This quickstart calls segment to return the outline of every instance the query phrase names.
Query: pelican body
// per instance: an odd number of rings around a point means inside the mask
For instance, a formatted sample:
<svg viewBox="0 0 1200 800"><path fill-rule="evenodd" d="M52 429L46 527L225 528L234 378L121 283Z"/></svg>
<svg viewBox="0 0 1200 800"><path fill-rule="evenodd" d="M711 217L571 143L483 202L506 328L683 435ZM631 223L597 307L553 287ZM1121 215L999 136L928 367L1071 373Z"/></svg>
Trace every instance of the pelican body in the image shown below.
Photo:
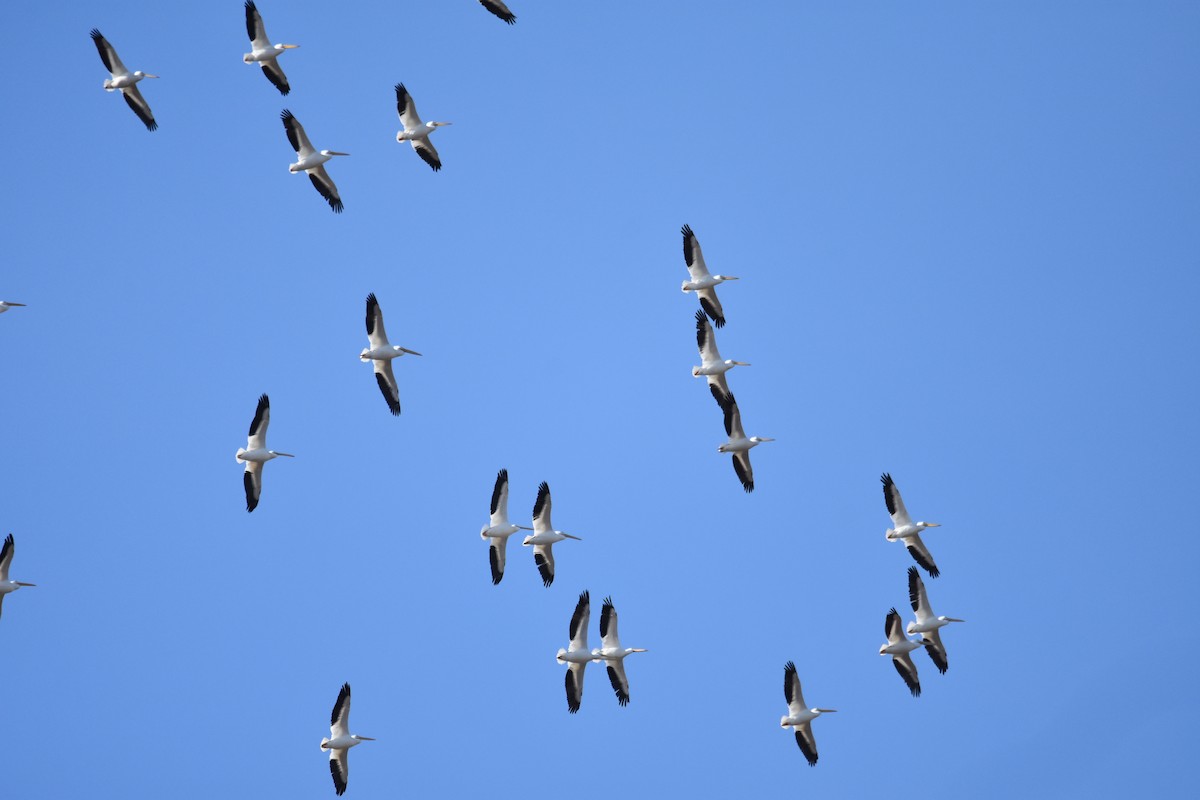
<svg viewBox="0 0 1200 800"><path fill-rule="evenodd" d="M719 404L722 405L722 398L731 394L724 374L735 366L751 366L747 363L728 359L722 359L716 344L714 333L704 311L698 309L695 313L697 342L702 364L698 367L691 368L693 377L705 376L711 391Z"/></svg>
<svg viewBox="0 0 1200 800"><path fill-rule="evenodd" d="M922 645L940 673L944 674L948 669L948 657L940 636L939 629L953 622L965 622L961 619L934 615L922 580L915 566L909 567L908 574L910 602L917 618L907 624L906 631L909 635L922 634Z"/></svg>
<svg viewBox="0 0 1200 800"><path fill-rule="evenodd" d="M891 655L896 669L909 689L913 697L919 697L921 692L917 669L911 657L912 651L919 649L923 646L923 642L910 640L904 636L899 612L893 607L889 612L885 620L885 634L888 640L879 648L879 655Z"/></svg>
<svg viewBox="0 0 1200 800"><path fill-rule="evenodd" d="M769 437L747 437L744 432L736 400L731 393L721 395L719 387L712 385L710 389L723 410L725 427L729 440L718 447L718 453L732 453L733 466L745 492L750 493L754 488L753 470L748 454L749 450L761 443L775 440Z"/></svg>
<svg viewBox="0 0 1200 800"><path fill-rule="evenodd" d="M0 548L0 611L2 611L3 600L6 595L16 591L23 587L33 587L35 584L11 580L9 578L9 572L12 560L15 553L15 541L11 532L5 539L3 544Z"/></svg>
<svg viewBox="0 0 1200 800"><path fill-rule="evenodd" d="M508 519L507 509L508 501L508 474L506 469L501 469L497 475L491 500L489 524L482 527L480 534L482 539L489 542L489 555L493 584L497 584L503 579L506 557L506 547L508 538L519 530L532 530L532 528L511 524Z"/></svg>
<svg viewBox="0 0 1200 800"><path fill-rule="evenodd" d="M908 513L899 490L889 473L884 473L881 477L886 506L894 526L885 531L885 536L888 541L902 541L912 558L934 578L938 577L940 573L935 560L920 536L920 532L929 528L940 527L939 523L920 521L914 523Z"/></svg>
<svg viewBox="0 0 1200 800"><path fill-rule="evenodd" d="M551 498L548 483L541 482L533 511L533 534L525 537L522 546L533 546L535 563L546 587L552 586L555 566L552 550L552 545L565 539L581 540L579 537L553 529L551 519Z"/></svg>
<svg viewBox="0 0 1200 800"><path fill-rule="evenodd" d="M836 709L807 708L802 693L801 685L794 662L790 661L785 664L785 678L784 683L785 697L788 707L788 714L780 719L781 728L793 727L797 744L810 766L815 766L818 760L818 753L810 722L825 713L835 713Z"/></svg>
<svg viewBox="0 0 1200 800"><path fill-rule="evenodd" d="M336 792L339 796L345 792L348 781L348 750L364 741L374 741L373 738L350 733L348 720L350 709L351 691L349 683L345 683L341 689L331 715L330 737L323 737L320 746L321 750L329 752L330 769Z"/></svg>
<svg viewBox="0 0 1200 800"><path fill-rule="evenodd" d="M336 156L348 156L348 153L329 150L316 150L311 144L303 127L290 111L286 109L281 112L281 118L290 143L297 155L297 162L288 165L289 173L306 172L315 189L323 196L335 213L340 213L345 209L335 184L329 176L323 164Z"/></svg>
<svg viewBox="0 0 1200 800"><path fill-rule="evenodd" d="M269 397L265 393L260 396L248 433L247 448L238 448L234 459L239 463L245 463L244 483L247 511L252 512L257 506L261 496L263 467L265 463L278 457L294 457L292 454L266 449L266 437L270 419Z"/></svg>
<svg viewBox="0 0 1200 800"><path fill-rule="evenodd" d="M586 590L581 592L569 626L569 644L567 648L560 648L556 655L556 663L569 665L564 680L569 713L576 713L580 708L585 670L587 665L593 658L587 643L587 630L590 619L590 593Z"/></svg>
<svg viewBox="0 0 1200 800"><path fill-rule="evenodd" d="M285 50L298 48L296 44L272 44L267 36L262 19L253 0L245 0L245 8L247 32L251 42L251 52L243 55L243 61L247 64L258 63L269 81L277 88L282 95L287 95L291 89L286 76L276 60Z"/></svg>
<svg viewBox="0 0 1200 800"><path fill-rule="evenodd" d="M600 625L600 631L602 638L602 646L591 651L592 660L596 663L605 662L612 687L620 705L625 707L630 701L629 684L624 667L624 658L633 653L648 652L643 648L622 648L619 638L617 613L610 597L606 597L603 604Z"/></svg>
<svg viewBox="0 0 1200 800"><path fill-rule="evenodd" d="M719 329L725 325L722 307L715 290L716 286L726 281L738 280L737 277L709 273L698 240L690 226L684 225L681 230L683 238L683 251L690 278L682 283L681 290L685 293L693 291L697 293L701 307Z"/></svg>
<svg viewBox="0 0 1200 800"><path fill-rule="evenodd" d="M138 70L130 72L121 61L115 50L98 29L93 29L90 33L105 67L110 73L110 78L104 80L103 87L107 92L121 91L127 104L150 131L156 130L158 126L148 104L135 84L147 78L158 78L159 76Z"/></svg>
<svg viewBox="0 0 1200 800"><path fill-rule="evenodd" d="M381 309L374 293L370 293L366 300L366 327L368 335L369 346L361 351L359 358L363 362L372 362L378 385L393 415L398 416L401 412L398 384L394 372L391 361L406 354L421 356L421 353L396 345L390 345L386 332Z"/></svg>
<svg viewBox="0 0 1200 800"><path fill-rule="evenodd" d="M430 134L440 127L453 124L449 122L422 122L413 101L403 83L394 85L397 104L397 113L403 126L396 136L397 142L409 142L418 156L430 166L435 172L440 170L442 166L438 152L429 139Z"/></svg>

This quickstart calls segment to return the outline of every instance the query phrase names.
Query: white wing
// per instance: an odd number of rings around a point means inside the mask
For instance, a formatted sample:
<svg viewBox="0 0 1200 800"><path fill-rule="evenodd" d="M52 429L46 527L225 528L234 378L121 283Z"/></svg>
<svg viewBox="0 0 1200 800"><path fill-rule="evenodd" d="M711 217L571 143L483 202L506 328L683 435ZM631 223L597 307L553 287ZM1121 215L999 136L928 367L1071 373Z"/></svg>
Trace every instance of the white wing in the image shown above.
<svg viewBox="0 0 1200 800"><path fill-rule="evenodd" d="M570 713L575 713L579 710L581 703L586 662L582 663L571 662L568 666L565 676L565 686L568 706Z"/></svg>
<svg viewBox="0 0 1200 800"><path fill-rule="evenodd" d="M263 462L256 462L248 461L245 466L244 477L244 484L246 499L246 507L248 512L252 512L259 503L262 488Z"/></svg>
<svg viewBox="0 0 1200 800"><path fill-rule="evenodd" d="M157 129L158 126L153 116L151 109L136 85L121 89L125 101L147 128L152 131Z"/></svg>
<svg viewBox="0 0 1200 800"><path fill-rule="evenodd" d="M97 48L103 63L113 78L130 74L112 46L98 29L93 29L90 34Z"/></svg>
<svg viewBox="0 0 1200 800"><path fill-rule="evenodd" d="M259 398L255 414L249 429L247 448L249 450L262 449L266 447L266 438L270 415L269 398L264 392Z"/></svg>
<svg viewBox="0 0 1200 800"><path fill-rule="evenodd" d="M785 696L788 706L789 716L797 717L807 708L802 695L801 684L794 663L789 661L785 666L785 679L784 684Z"/></svg>
<svg viewBox="0 0 1200 800"><path fill-rule="evenodd" d="M335 213L341 213L344 209L344 205L341 199L336 186L326 171L324 164L306 170L313 185L316 189L326 200Z"/></svg>
<svg viewBox="0 0 1200 800"><path fill-rule="evenodd" d="M917 669L909 653L893 654L893 663L897 671L914 697L919 697L921 692Z"/></svg>
<svg viewBox="0 0 1200 800"><path fill-rule="evenodd" d="M602 639L602 647L606 649L613 648L621 648L618 631L618 615L610 598L605 598L600 619L600 631Z"/></svg>
<svg viewBox="0 0 1200 800"><path fill-rule="evenodd" d="M534 546L534 557L535 563L543 580L544 585L548 587L553 583L554 577L554 560L552 552L552 544L539 544Z"/></svg>
<svg viewBox="0 0 1200 800"><path fill-rule="evenodd" d="M412 99L404 85L400 83L395 85L398 115L406 131L412 131L423 125Z"/></svg>
<svg viewBox="0 0 1200 800"><path fill-rule="evenodd" d="M627 706L630 700L629 691L629 685L624 666L623 660L614 660L605 662L609 678L619 703L622 706Z"/></svg>
<svg viewBox="0 0 1200 800"><path fill-rule="evenodd" d="M553 532L551 520L551 497L548 483L541 482L533 510L533 524L535 535Z"/></svg>
<svg viewBox="0 0 1200 800"><path fill-rule="evenodd" d="M931 577L939 577L940 573L932 556L918 533L904 539L906 547L913 559L929 573Z"/></svg>
<svg viewBox="0 0 1200 800"><path fill-rule="evenodd" d="M699 302L703 310L713 321L718 328L725 326L725 319L723 315L723 308L717 295L715 287L710 287L697 291Z"/></svg>
<svg viewBox="0 0 1200 800"><path fill-rule="evenodd" d="M276 87L282 95L286 95L290 93L290 85L284 72L276 59L259 62L263 71L270 83Z"/></svg>
<svg viewBox="0 0 1200 800"><path fill-rule="evenodd" d="M297 153L301 160L307 158L316 152L308 138L303 127L290 111L285 109L281 114L281 118L285 127L290 144Z"/></svg>
<svg viewBox="0 0 1200 800"><path fill-rule="evenodd" d="M3 544L0 548L0 581L7 581L9 578L9 572L15 549L14 536L10 533L5 539Z"/></svg>
<svg viewBox="0 0 1200 800"><path fill-rule="evenodd" d="M435 172L440 170L442 166L439 155L434 145L430 142L428 137L409 140L411 144L419 157L429 165Z"/></svg>
<svg viewBox="0 0 1200 800"><path fill-rule="evenodd" d="M693 282L711 276L706 266L698 240L689 225L684 225L681 231L683 238L683 250L688 270Z"/></svg>
<svg viewBox="0 0 1200 800"><path fill-rule="evenodd" d="M348 780L348 756L349 748L331 749L329 765L336 793L339 797L346 791Z"/></svg>
<svg viewBox="0 0 1200 800"><path fill-rule="evenodd" d="M884 473L881 477L886 506L893 522L893 527L898 528L913 524L907 511L900 493L889 473Z"/></svg>
<svg viewBox="0 0 1200 800"><path fill-rule="evenodd" d="M588 651L587 635L590 618L590 593L585 590L580 595L570 623L569 630L570 641L569 649L575 651Z"/></svg>
<svg viewBox="0 0 1200 800"><path fill-rule="evenodd" d="M811 725L808 721L800 725L793 726L797 743L810 766L814 766L818 760L818 755L815 740L812 733Z"/></svg>
<svg viewBox="0 0 1200 800"><path fill-rule="evenodd" d="M508 537L491 537L489 543L489 559L493 583L495 585L500 583L503 577L506 561L506 548Z"/></svg>
<svg viewBox="0 0 1200 800"><path fill-rule="evenodd" d="M489 525L494 527L508 524L507 512L508 496L508 474L506 469L501 469L497 475L490 506L490 518Z"/></svg>
<svg viewBox="0 0 1200 800"><path fill-rule="evenodd" d="M711 326L703 311L697 311L695 315L696 323L697 343L702 362L707 363L720 362L722 360L716 344L715 337Z"/></svg>
<svg viewBox="0 0 1200 800"><path fill-rule="evenodd" d="M923 623L931 620L934 616L928 600L925 587L916 567L909 567L908 571L909 591L910 603L915 613L918 622Z"/></svg>
<svg viewBox="0 0 1200 800"><path fill-rule="evenodd" d="M366 315L366 327L370 346L372 349L389 345L381 309L375 295L372 293L367 296Z"/></svg>
<svg viewBox="0 0 1200 800"><path fill-rule="evenodd" d="M391 360L380 359L372 361L377 382L392 414L398 416L401 412L398 385L395 378Z"/></svg>
<svg viewBox="0 0 1200 800"><path fill-rule="evenodd" d="M252 44L252 50L264 50L271 48L271 43L265 31L265 26L253 0L248 0L245 5L247 32Z"/></svg>
<svg viewBox="0 0 1200 800"><path fill-rule="evenodd" d="M349 736L349 718L351 699L350 685L346 682L341 688L331 715L331 739Z"/></svg>
<svg viewBox="0 0 1200 800"><path fill-rule="evenodd" d="M932 631L922 634L923 640L926 643L925 650L941 674L947 673L948 668L948 659L946 650L940 638L940 634L939 630L935 629Z"/></svg>

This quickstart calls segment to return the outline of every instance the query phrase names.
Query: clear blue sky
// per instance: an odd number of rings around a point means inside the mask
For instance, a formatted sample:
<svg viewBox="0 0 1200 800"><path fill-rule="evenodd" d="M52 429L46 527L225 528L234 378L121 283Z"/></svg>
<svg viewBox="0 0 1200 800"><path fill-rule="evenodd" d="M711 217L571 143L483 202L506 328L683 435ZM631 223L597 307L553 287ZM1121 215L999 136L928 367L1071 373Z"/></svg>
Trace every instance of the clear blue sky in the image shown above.
<svg viewBox="0 0 1200 800"><path fill-rule="evenodd" d="M240 2L159 2L17 4L0 30L7 97L0 298L29 304L0 318L3 519L19 544L12 577L40 584L5 600L0 638L5 797L332 797L321 740L340 683L354 685L353 728L379 740L354 749L348 797L512 796L566 789L588 798L620 785L638 794L867 796L903 781L924 796L1184 794L1197 709L1195 486L1200 186L1200 8L1191 3L576 3L511 0L520 22L508 28L471 0L356 4L262 0L271 39L302 45L282 60L294 90L285 99L240 55L248 50ZM905 611L907 553L890 543L878 475L893 473L913 514L945 525L927 537L943 576L927 582L936 611L969 620L945 633L951 671L940 677L918 652L924 696L913 701L879 648L888 607ZM723 289L722 355L754 363L729 376L749 431L778 439L753 451L758 491L745 496L725 455L720 413L700 380L678 228L695 228L711 268L743 278ZM599 598L615 597L625 644L651 650L628 661L633 703L619 709L601 669L589 668L581 713L568 715L556 653L580 590ZM538 482L550 481L556 526L584 538L557 546L558 580L543 589L528 551L513 543L503 584L492 587L480 531L498 468L511 472L513 517L527 524ZM425 355L396 362L405 413L392 419L360 352L366 293L378 294L392 339ZM298 456L268 464L261 506L248 516L235 460L260 392L272 396L270 445ZM318 146L352 153L329 167L347 207L338 217L288 164L294 157L278 118L288 107ZM162 75L142 85L161 127L149 134L117 96L106 94L90 28L100 27L129 67ZM783 662L797 662L808 702L841 710L814 725L822 762L809 770L780 719ZM395 138L393 83L405 81L424 117L455 122L435 135L445 168L436 175Z"/></svg>

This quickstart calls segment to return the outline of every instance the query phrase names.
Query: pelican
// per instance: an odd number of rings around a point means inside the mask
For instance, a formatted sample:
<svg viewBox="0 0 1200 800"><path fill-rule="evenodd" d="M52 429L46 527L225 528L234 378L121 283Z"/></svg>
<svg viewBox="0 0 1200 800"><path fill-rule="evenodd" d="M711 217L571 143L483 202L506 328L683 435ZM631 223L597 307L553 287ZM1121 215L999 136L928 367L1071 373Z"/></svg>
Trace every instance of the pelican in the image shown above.
<svg viewBox="0 0 1200 800"><path fill-rule="evenodd" d="M914 560L934 578L938 577L940 573L932 556L919 535L920 531L934 527L940 527L939 523L926 522L922 521L913 523L906 509L902 498L889 473L884 473L881 477L886 505L894 527L887 530L885 534L888 541L903 540L908 551Z"/></svg>
<svg viewBox="0 0 1200 800"><path fill-rule="evenodd" d="M111 73L111 78L105 80L103 86L106 91L110 92L120 89L127 104L150 131L156 130L158 126L148 105L135 84L146 78L158 78L159 76L138 70L130 72L121 61L115 50L98 29L93 28L90 33L105 67Z"/></svg>
<svg viewBox="0 0 1200 800"><path fill-rule="evenodd" d="M453 124L449 122L434 122L422 123L414 104L403 83L397 83L395 87L398 115L404 128L397 133L397 142L409 141L418 156L430 166L435 172L440 170L442 166L436 149L429 140L430 134L439 127Z"/></svg>
<svg viewBox="0 0 1200 800"><path fill-rule="evenodd" d="M620 706L627 706L630 700L628 680L625 673L624 664L625 657L632 653L648 652L642 648L623 648L619 642L617 613L610 597L606 597L603 603L600 624L600 632L602 639L602 647L592 650L591 654L594 662L606 661L609 678Z"/></svg>
<svg viewBox="0 0 1200 800"><path fill-rule="evenodd" d="M784 692L788 707L788 715L781 718L780 725L784 728L791 726L795 732L795 737L799 748L806 758L809 766L815 766L818 760L818 753L810 722L824 713L835 713L836 709L807 708L802 695L801 686L794 662L790 661L785 664Z"/></svg>
<svg viewBox="0 0 1200 800"><path fill-rule="evenodd" d="M732 458L734 469L746 492L751 493L754 488L753 472L749 457L749 450L763 442L775 441L768 437L746 437L743 429L739 410L734 396L730 393L718 398L715 387L713 392L724 412L724 422L726 431L729 438L728 442L719 446L718 453L733 453Z"/></svg>
<svg viewBox="0 0 1200 800"><path fill-rule="evenodd" d="M259 397L255 415L249 428L247 448L238 448L235 458L238 463L245 463L244 482L247 511L252 512L257 507L261 493L263 466L266 462L277 457L295 457L291 454L266 449L266 436L270 418L269 399L265 393Z"/></svg>
<svg viewBox="0 0 1200 800"><path fill-rule="evenodd" d="M3 313L14 307L25 307L27 304L22 303L7 301L0 301L0 313Z"/></svg>
<svg viewBox="0 0 1200 800"><path fill-rule="evenodd" d="M489 524L482 528L480 534L485 541L490 540L489 555L493 585L499 584L503 578L506 556L506 546L508 538L519 530L533 530L532 528L509 523L507 510L508 500L508 474L506 469L501 469L497 475L491 500Z"/></svg>
<svg viewBox="0 0 1200 800"><path fill-rule="evenodd" d="M481 5L493 14L510 25L515 24L516 17L501 0L480 0Z"/></svg>
<svg viewBox="0 0 1200 800"><path fill-rule="evenodd" d="M691 280L683 282L681 288L683 292L696 291L702 308L719 329L725 325L722 306L716 294L715 287L722 282L739 279L733 276L717 275L710 274L705 264L699 243L690 226L684 225L681 230L683 237L683 251Z"/></svg>
<svg viewBox="0 0 1200 800"><path fill-rule="evenodd" d="M702 362L701 366L692 368L692 377L706 376L710 390L721 406L723 397L729 394L725 373L735 366L750 366L750 363L731 360L723 360L718 350L713 330L702 310L695 313L697 342Z"/></svg>
<svg viewBox="0 0 1200 800"><path fill-rule="evenodd" d="M9 572L15 549L14 536L10 533L5 539L3 545L0 549L0 611L2 611L3 600L6 594L16 591L22 587L29 587L36 586L36 584L9 580ZM580 682L582 679L582 668L580 674ZM586 648L586 637L584 640Z"/></svg>
<svg viewBox="0 0 1200 800"><path fill-rule="evenodd" d="M961 619L934 615L928 600L923 582L915 566L908 568L909 595L911 604L916 616L916 620L907 624L906 632L910 635L921 634L923 638L922 642L928 655L943 675L948 669L948 661L945 648L941 641L938 629L952 622L965 622Z"/></svg>
<svg viewBox="0 0 1200 800"><path fill-rule="evenodd" d="M585 668L592 659L587 643L587 630L590 619L590 596L587 590L580 593L578 601L570 622L568 648L557 650L556 661L560 664L568 664L568 669L565 675L565 688L569 712L573 714L579 710L582 696Z"/></svg>
<svg viewBox="0 0 1200 800"><path fill-rule="evenodd" d="M551 521L551 498L548 483L542 482L539 487L533 511L533 535L524 537L523 546L533 546L535 563L546 587L550 587L554 579L554 560L551 545L564 539L582 540L579 537L553 529Z"/></svg>
<svg viewBox="0 0 1200 800"><path fill-rule="evenodd" d="M277 57L287 50L298 48L296 44L272 44L267 36L262 19L253 0L245 0L245 8L247 32L252 44L251 52L244 54L243 60L245 64L259 63L265 76L279 91L282 95L288 95L290 88L286 76L277 62Z"/></svg>
<svg viewBox="0 0 1200 800"><path fill-rule="evenodd" d="M922 647L922 642L907 639L902 628L899 611L892 607L885 620L885 634L888 642L880 646L879 655L892 654L894 666L909 689L913 697L919 697L921 693L917 669L910 655L912 651Z"/></svg>
<svg viewBox="0 0 1200 800"><path fill-rule="evenodd" d="M384 325L382 313L375 295L371 293L366 298L366 326L370 347L362 350L359 357L362 362L372 361L377 382L391 412L395 417L401 413L398 388L391 361L407 353L421 357L420 353L402 347L389 344Z"/></svg>
<svg viewBox="0 0 1200 800"><path fill-rule="evenodd" d="M323 751L328 751L330 769L337 796L343 795L347 787L348 777L348 750L364 741L376 741L372 738L349 733L349 718L351 698L351 689L349 683L344 683L340 691L331 716L330 737L323 737L320 746Z"/></svg>
<svg viewBox="0 0 1200 800"><path fill-rule="evenodd" d="M336 186L327 173L323 165L334 156L348 156L348 153L329 150L315 151L310 142L302 126L289 110L284 109L281 116L289 141L298 156L298 162L288 165L289 173L307 172L315 188L327 201L335 213L341 213L344 207Z"/></svg>

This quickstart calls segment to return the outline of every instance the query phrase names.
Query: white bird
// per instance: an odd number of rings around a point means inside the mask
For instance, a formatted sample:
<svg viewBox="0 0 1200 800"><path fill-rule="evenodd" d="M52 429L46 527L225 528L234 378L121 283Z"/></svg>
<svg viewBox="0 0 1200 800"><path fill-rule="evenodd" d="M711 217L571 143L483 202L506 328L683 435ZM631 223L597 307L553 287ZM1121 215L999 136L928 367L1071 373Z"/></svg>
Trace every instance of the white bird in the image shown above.
<svg viewBox="0 0 1200 800"><path fill-rule="evenodd" d="M602 639L602 647L592 650L591 654L594 662L606 661L608 675L618 701L621 706L627 706L630 700L629 684L624 667L624 658L632 653L649 652L642 648L625 648L620 645L617 614L610 597L606 597L603 603L600 624L600 632Z"/></svg>
<svg viewBox="0 0 1200 800"><path fill-rule="evenodd" d="M362 350L359 357L362 362L372 361L378 385L392 414L398 416L401 412L399 392L391 361L406 354L421 356L421 353L390 344L384 327L383 316L375 295L371 293L366 298L366 327L370 346Z"/></svg>
<svg viewBox="0 0 1200 800"><path fill-rule="evenodd" d="M422 122L412 100L403 83L397 83L395 87L398 115L404 128L397 133L397 142L409 141L418 156L430 166L435 172L440 170L442 166L437 150L429 140L429 135L439 127L451 125L451 122Z"/></svg>
<svg viewBox="0 0 1200 800"><path fill-rule="evenodd" d="M920 531L934 527L940 527L939 523L926 522L922 521L913 523L905 507L901 494L888 473L884 473L881 477L886 505L894 527L887 530L885 534L888 541L903 540L911 557L935 579L940 573L934 559L919 535Z"/></svg>
<svg viewBox="0 0 1200 800"><path fill-rule="evenodd" d="M718 453L731 453L734 469L744 489L748 494L754 490L753 472L749 457L749 450L761 443L775 440L769 437L746 437L742 424L736 400L731 393L717 398L723 409L725 430L729 438L727 442L719 446Z"/></svg>
<svg viewBox="0 0 1200 800"><path fill-rule="evenodd" d="M711 392L721 406L722 398L730 394L725 373L735 366L750 366L750 363L731 360L723 360L719 353L712 328L703 311L695 311L697 343L702 362L701 366L692 368L693 377L706 376Z"/></svg>
<svg viewBox="0 0 1200 800"><path fill-rule="evenodd" d="M515 24L516 18L502 0L480 0L481 5L493 14L510 25Z"/></svg>
<svg viewBox="0 0 1200 800"><path fill-rule="evenodd" d="M506 559L506 546L508 538L519 530L533 530L532 528L509 523L507 510L508 500L508 474L506 469L501 469L497 475L491 500L489 524L482 528L480 534L485 541L489 541L489 557L493 584L499 584L503 577Z"/></svg>
<svg viewBox="0 0 1200 800"><path fill-rule="evenodd" d="M280 114L289 140L298 157L298 161L288 166L290 173L306 172L317 191L324 197L335 213L341 213L344 207L336 186L325 170L324 163L335 156L348 156L348 153L329 150L316 151L311 144L302 126L290 111L286 109Z"/></svg>
<svg viewBox="0 0 1200 800"><path fill-rule="evenodd" d="M794 662L790 661L785 664L784 692L788 707L788 715L781 718L780 725L784 728L791 726L794 730L797 744L810 766L815 766L818 760L818 753L810 722L824 713L835 713L836 709L807 708L801 690L801 685Z"/></svg>
<svg viewBox="0 0 1200 800"><path fill-rule="evenodd" d="M590 619L590 596L587 590L581 592L569 625L569 646L558 650L555 661L560 664L569 664L565 676L565 688L569 712L573 714L579 710L582 696L584 675L586 667L593 657L587 643L587 630Z"/></svg>
<svg viewBox="0 0 1200 800"><path fill-rule="evenodd" d="M10 580L9 575L10 568L15 551L14 536L10 533L5 539L3 545L0 549L0 611L2 611L3 600L6 595L16 591L22 587L27 587L37 586L35 584Z"/></svg>
<svg viewBox="0 0 1200 800"><path fill-rule="evenodd" d="M277 457L295 457L291 454L266 449L266 436L270 417L269 398L265 393L259 397L255 415L249 428L247 448L238 448L235 458L238 463L245 463L244 482L247 512L252 512L257 506L261 495L263 467L266 462Z"/></svg>
<svg viewBox="0 0 1200 800"><path fill-rule="evenodd" d="M251 52L243 55L243 60L245 64L259 63L265 76L279 91L283 96L290 92L290 86L283 71L277 62L277 57L287 50L300 47L294 44L272 44L266 33L262 19L253 0L245 0L245 8L247 32L252 44Z"/></svg>
<svg viewBox="0 0 1200 800"><path fill-rule="evenodd" d="M340 796L346 791L348 779L348 750L364 741L375 741L374 738L349 733L349 718L351 698L351 689L349 683L344 683L341 689L331 715L330 737L323 737L320 746L322 750L329 752L329 763L336 794Z"/></svg>
<svg viewBox="0 0 1200 800"><path fill-rule="evenodd" d="M927 653L942 675L948 670L948 662L946 650L941 641L938 629L952 622L964 622L964 620L945 616L935 616L929 603L923 581L915 567L908 567L908 578L910 602L916 615L916 620L907 624L906 631L909 635L920 634Z"/></svg>
<svg viewBox="0 0 1200 800"><path fill-rule="evenodd" d="M914 697L919 697L921 693L917 669L910 655L912 651L922 647L923 642L908 640L904 634L899 612L893 607L889 612L885 620L885 634L888 641L879 648L879 655L892 654L894 666Z"/></svg>
<svg viewBox="0 0 1200 800"><path fill-rule="evenodd" d="M156 130L158 126L148 104L135 84L146 78L158 78L159 76L138 70L131 72L124 66L113 47L97 29L92 29L91 35L105 67L111 73L111 78L104 81L103 88L109 92L120 90L129 106L150 131Z"/></svg>
<svg viewBox="0 0 1200 800"><path fill-rule="evenodd" d="M710 274L705 264L699 242L689 225L684 225L681 230L683 237L683 251L691 279L683 282L681 288L683 292L696 291L702 308L719 329L725 325L722 306L716 294L715 287L722 282L740 279L732 276Z"/></svg>
<svg viewBox="0 0 1200 800"><path fill-rule="evenodd" d="M522 546L533 546L534 559L545 586L549 587L553 582L555 569L552 545L564 539L582 540L578 537L561 531L554 530L551 521L551 498L548 483L542 482L539 487L533 511L533 535L525 536Z"/></svg>
<svg viewBox="0 0 1200 800"><path fill-rule="evenodd" d="M8 301L0 301L0 313L3 313L14 307L24 307L27 305L23 303L12 302Z"/></svg>

